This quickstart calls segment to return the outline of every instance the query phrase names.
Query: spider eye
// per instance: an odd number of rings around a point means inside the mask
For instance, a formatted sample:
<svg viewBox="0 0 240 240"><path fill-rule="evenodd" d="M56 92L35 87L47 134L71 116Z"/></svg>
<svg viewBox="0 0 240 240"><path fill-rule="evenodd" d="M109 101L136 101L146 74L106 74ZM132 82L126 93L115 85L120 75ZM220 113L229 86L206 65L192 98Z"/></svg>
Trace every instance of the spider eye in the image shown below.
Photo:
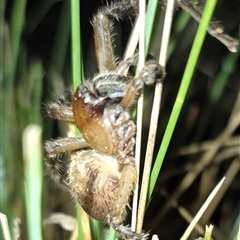
<svg viewBox="0 0 240 240"><path fill-rule="evenodd" d="M85 85L81 85L82 87L81 88L81 92L84 94L88 92L89 92L89 90Z"/></svg>

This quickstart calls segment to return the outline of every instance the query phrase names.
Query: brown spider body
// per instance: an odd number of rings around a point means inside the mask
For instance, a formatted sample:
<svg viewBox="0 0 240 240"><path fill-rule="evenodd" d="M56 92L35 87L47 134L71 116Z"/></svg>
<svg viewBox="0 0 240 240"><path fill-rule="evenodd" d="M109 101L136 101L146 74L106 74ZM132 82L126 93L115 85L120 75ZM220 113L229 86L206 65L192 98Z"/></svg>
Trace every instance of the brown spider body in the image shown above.
<svg viewBox="0 0 240 240"><path fill-rule="evenodd" d="M65 188L79 203L88 214L94 218L109 223L122 239L147 240L147 234L134 232L128 227L123 225L129 198L135 187L137 176L134 155L134 137L136 129L134 122L130 118L129 107L133 104L144 84L153 84L160 81L166 75L155 60L147 60L138 77L133 78L127 75L129 67L136 64L137 55L117 64L115 60L111 38L112 23L108 17L119 19L136 15L138 10L138 0L122 0L115 1L100 9L94 16L92 22L94 34L97 62L100 73L90 80L81 83L74 94L68 91L55 102L46 105L47 114L54 119L75 122L82 135L74 137L70 137L46 142L45 147L46 163L54 180ZM224 43L230 49L235 50L238 42L222 32L221 34L214 24L210 24L209 30L211 34ZM193 17L199 19L200 13L187 0L176 2L184 9L188 9ZM71 158L69 166L61 160L61 153L71 151Z"/></svg>
<svg viewBox="0 0 240 240"><path fill-rule="evenodd" d="M125 0L120 2L115 2L99 10L92 22L94 33L95 44L97 51L97 60L100 73L90 80L81 83L74 94L68 91L54 103L47 104L46 108L49 116L55 119L64 120L75 122L82 135L75 137L46 142L45 147L46 163L54 180L66 188L79 203L88 214L94 218L108 223L115 229L121 238L126 239L143 240L147 239L147 234L134 232L130 228L123 225L129 198L134 190L137 177L134 155L134 137L136 129L134 122L130 118L129 107L133 104L143 87L144 83L151 84L161 80L162 70L158 63L154 60L148 60L137 78L133 78L127 75L129 67L136 64L137 55L116 65L110 34L111 24L109 17L121 18L130 15L135 15L137 10L137 0ZM61 160L59 153L71 151L71 160L68 168ZM93 149L81 150L89 147Z"/></svg>
<svg viewBox="0 0 240 240"><path fill-rule="evenodd" d="M166 75L155 60L147 60L138 77L133 78L127 75L129 67L136 64L137 55L116 64L110 35L112 24L109 17L119 19L136 15L138 10L138 0L123 0L113 2L102 8L94 15L92 23L93 27L98 68L100 73L90 80L81 83L74 94L68 91L54 103L46 104L46 109L49 116L55 119L75 122L82 135L74 137L65 138L46 142L45 147L46 163L54 180L65 188L79 203L88 214L94 218L106 222L114 228L122 239L147 240L147 234L134 232L128 227L123 225L129 198L135 187L137 176L134 155L134 137L136 129L134 122L130 118L129 107L133 104L144 84L153 84L160 81ZM235 49L238 42L224 33L219 33L214 24L210 24L211 34L226 44L229 49ZM187 0L178 1L178 5L191 11L193 17L200 14ZM65 164L61 159L61 153L71 151L71 159L69 165ZM216 32L211 31L215 27Z"/></svg>
<svg viewBox="0 0 240 240"><path fill-rule="evenodd" d="M123 222L125 211L125 205L128 201L128 197L134 189L136 180L136 172L132 150L134 145L135 124L130 119L130 115L128 110L124 109L119 105L126 93L127 87L129 82L129 78L123 76L107 74L109 75L96 77L93 81L95 83L92 89L92 82L85 82L80 85L76 91L73 98L73 112L76 125L80 130L84 139L95 150L87 151L77 151L72 158L77 160L71 165L70 172L70 183L78 201L87 213L96 219L111 223L111 211L116 204L116 199L118 199L119 184L121 186L120 180L127 170L130 185L126 185L128 189L124 190L126 196L119 202L114 214L115 222L119 223ZM124 169L124 164L128 164L128 167Z"/></svg>

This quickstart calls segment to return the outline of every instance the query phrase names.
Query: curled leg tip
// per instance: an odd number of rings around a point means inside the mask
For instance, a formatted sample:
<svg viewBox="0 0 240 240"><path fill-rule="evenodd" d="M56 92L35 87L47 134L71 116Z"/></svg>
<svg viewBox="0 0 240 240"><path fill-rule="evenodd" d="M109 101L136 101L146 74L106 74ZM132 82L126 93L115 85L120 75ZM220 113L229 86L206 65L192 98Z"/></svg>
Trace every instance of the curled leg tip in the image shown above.
<svg viewBox="0 0 240 240"><path fill-rule="evenodd" d="M145 232L139 233L135 233L137 232L132 231L130 227L121 225L113 225L112 223L112 226L118 234L118 235L121 239L130 240L147 240L149 235L148 233L143 233Z"/></svg>

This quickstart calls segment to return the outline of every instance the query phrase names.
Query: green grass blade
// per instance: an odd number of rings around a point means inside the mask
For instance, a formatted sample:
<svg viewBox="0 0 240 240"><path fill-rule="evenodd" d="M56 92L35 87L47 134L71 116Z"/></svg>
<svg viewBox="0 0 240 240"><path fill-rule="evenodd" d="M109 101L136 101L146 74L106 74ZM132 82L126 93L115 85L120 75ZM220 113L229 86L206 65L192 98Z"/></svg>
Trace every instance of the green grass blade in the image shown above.
<svg viewBox="0 0 240 240"><path fill-rule="evenodd" d="M70 2L68 1L63 1L63 4L59 18L56 34L53 46L52 54L51 59L51 64L54 69L57 73L61 74L64 65L64 61L66 58L66 54L68 46L69 37L70 29Z"/></svg>
<svg viewBox="0 0 240 240"><path fill-rule="evenodd" d="M171 36L168 47L167 55L167 59L169 59L173 52L177 44L179 37L178 39L178 35L186 28L188 21L189 23L190 15L183 11L177 16L177 17L175 25L172 30Z"/></svg>
<svg viewBox="0 0 240 240"><path fill-rule="evenodd" d="M145 46L146 52L148 51L150 43L153 28L156 12L157 10L158 0L150 0L148 3L147 7L146 16L146 23L145 21L146 31L145 29L146 41Z"/></svg>
<svg viewBox="0 0 240 240"><path fill-rule="evenodd" d="M222 95L223 92L225 87L226 87L227 81L232 72L237 68L237 59L239 56L240 51L239 53L239 51L235 53L228 52L227 56L225 57L223 61L219 72L216 78L210 94L210 102L212 105L217 103Z"/></svg>
<svg viewBox="0 0 240 240"><path fill-rule="evenodd" d="M83 73L82 69L83 69L81 45L80 30L80 5L78 0L71 0L71 34L72 54L72 76L73 88L76 89L79 84L80 79L84 78L83 77Z"/></svg>
<svg viewBox="0 0 240 240"><path fill-rule="evenodd" d="M116 238L116 232L111 226L109 229L109 240L115 240Z"/></svg>
<svg viewBox="0 0 240 240"><path fill-rule="evenodd" d="M196 64L207 32L207 28L214 10L216 4L216 0L209 0L206 4L202 19L199 25L193 44L187 64L176 100L174 104L172 112L165 132L163 138L157 157L157 159L154 165L151 175L148 194L149 198L152 194L155 185L166 153L169 144L175 127L186 96Z"/></svg>
<svg viewBox="0 0 240 240"><path fill-rule="evenodd" d="M77 205L77 215L78 229L78 239L84 239L83 227L82 225L81 216L80 207L81 206Z"/></svg>
<svg viewBox="0 0 240 240"><path fill-rule="evenodd" d="M91 231L93 238L93 240L104 240L103 233L103 224L96 220L92 218L90 220L91 227Z"/></svg>
<svg viewBox="0 0 240 240"><path fill-rule="evenodd" d="M27 0L15 0L12 7L10 23L9 29L10 33L10 39L11 51L12 63L11 76L8 77L6 84L10 87L12 83L13 85L13 78L15 73L18 56L20 46L21 36L22 35L25 18L25 12Z"/></svg>
<svg viewBox="0 0 240 240"><path fill-rule="evenodd" d="M81 75L81 71L80 65L81 67L80 48L80 4L78 0L71 0L71 34L72 54L72 77L73 89L76 89L79 83L79 80ZM84 239L83 227L82 224L80 212L81 211L77 210L78 228L78 239Z"/></svg>
<svg viewBox="0 0 240 240"><path fill-rule="evenodd" d="M27 213L28 233L29 239L42 240L42 219L41 215L42 211L42 178L43 174L42 167L42 144L41 135L42 129L37 125L30 125L23 131L23 153L24 165L25 187L26 187L25 191L26 207Z"/></svg>
<svg viewBox="0 0 240 240"><path fill-rule="evenodd" d="M71 0L71 32L72 54L72 75L73 89L75 90L78 86L80 82L84 79L83 65L82 56L81 40L80 33L80 5L78 0ZM78 239L84 239L82 222L81 221L81 217L79 213L79 211L77 211L78 215L78 222L79 226L78 233ZM101 224L97 221L95 221L94 225L94 229L97 229L96 237L101 236L102 234L102 229ZM76 128L76 133L78 133L78 131ZM94 233L91 234L94 235Z"/></svg>

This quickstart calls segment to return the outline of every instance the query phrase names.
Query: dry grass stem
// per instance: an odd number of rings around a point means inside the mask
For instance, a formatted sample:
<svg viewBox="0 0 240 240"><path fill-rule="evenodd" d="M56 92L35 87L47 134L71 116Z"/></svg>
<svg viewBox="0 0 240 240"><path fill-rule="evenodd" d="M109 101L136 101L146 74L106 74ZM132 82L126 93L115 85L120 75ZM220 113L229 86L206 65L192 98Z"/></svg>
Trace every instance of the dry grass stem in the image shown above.
<svg viewBox="0 0 240 240"><path fill-rule="evenodd" d="M239 94L236 100L234 108L233 108L231 116L228 123L226 127L223 131L219 136L219 137L215 139L212 148L208 150L210 151L205 152L194 166L194 169L187 173L175 191L170 197L171 200L177 201L181 196L193 183L197 177L213 159L219 150L222 146L222 145L233 133L239 125L239 120L240 122L238 110L240 105L240 94ZM158 214L151 222L152 226L154 226L155 227L157 222L161 221L167 213L171 207L167 204L166 204Z"/></svg>
<svg viewBox="0 0 240 240"><path fill-rule="evenodd" d="M127 44L126 50L124 56L124 60L125 60L133 56L136 50L139 40L139 31L140 21L139 16L138 16L135 22L131 35L129 39L128 46Z"/></svg>
<svg viewBox="0 0 240 240"><path fill-rule="evenodd" d="M134 232L136 230L137 220L137 208L138 200L139 172L140 167L141 147L142 126L143 110L143 94L140 94L142 95L138 98L137 107L137 121L136 128L137 126L136 138L135 159L137 174L138 175L137 180L134 196L133 203L132 218L131 227ZM138 16L139 25L142 29L138 28L139 40L139 62L138 69L142 69L144 65L145 61L145 22L146 2L144 1L139 1L139 18Z"/></svg>
<svg viewBox="0 0 240 240"><path fill-rule="evenodd" d="M72 232L70 237L69 240L77 240L78 238L78 223Z"/></svg>
<svg viewBox="0 0 240 240"><path fill-rule="evenodd" d="M202 218L201 217L202 222L209 222L211 216L216 209L219 204L219 203L223 198L230 186L232 182L236 176L240 169L240 158L239 156L235 158L229 167L225 175L225 180L223 184L215 198L214 198L209 206L208 211L205 212Z"/></svg>
<svg viewBox="0 0 240 240"><path fill-rule="evenodd" d="M84 239L85 240L91 240L91 232L89 220L89 215L81 208L83 207L79 207L80 211L81 220L83 233Z"/></svg>
<svg viewBox="0 0 240 240"><path fill-rule="evenodd" d="M153 106L151 118L150 123L150 128L149 132L148 143L146 152L144 169L140 197L138 212L137 223L137 232L141 232L144 216L146 203L147 199L147 195L149 183L149 179L151 170L153 153L156 135L158 119L160 108L161 97L162 87L162 83L158 83L156 86L155 91ZM159 64L164 68L166 64L166 57L167 49L170 33L173 13L174 5L174 0L169 0L167 3L165 19L164 24L163 35L161 45Z"/></svg>
<svg viewBox="0 0 240 240"><path fill-rule="evenodd" d="M225 179L225 176L218 184L211 193L196 215L191 223L186 230L183 235L180 239L181 240L185 240L187 239L194 228L196 224L199 220L208 207L211 202L221 187Z"/></svg>
<svg viewBox="0 0 240 240"><path fill-rule="evenodd" d="M187 146L184 146L179 149L176 153L171 154L171 156L179 155L181 156L186 155L195 154L203 151L207 151L212 148L214 141L210 140L211 141L207 141L200 143L194 143ZM231 137L225 141L222 145L222 147L229 147L239 145L239 141L240 137L239 135Z"/></svg>
<svg viewBox="0 0 240 240"><path fill-rule="evenodd" d="M184 219L190 224L193 220L194 217L192 215L186 208L179 206L177 202L169 201L168 202L172 207L176 208L179 213L183 218ZM195 230L197 230L199 234L204 235L204 228L200 223L196 223L195 228Z"/></svg>
<svg viewBox="0 0 240 240"><path fill-rule="evenodd" d="M0 214L0 220L2 227L3 235L5 240L11 240L11 237L8 223L7 216L5 214L1 213Z"/></svg>
<svg viewBox="0 0 240 240"><path fill-rule="evenodd" d="M235 39L230 36L224 32L224 28L217 22L210 22L208 28L208 33L217 39L229 49L229 51L233 52L233 53L237 52L239 44L238 40ZM198 22L202 21L201 20L201 10L195 5L191 3L187 0L180 0L182 1L177 1L177 3L181 8L187 12Z"/></svg>

